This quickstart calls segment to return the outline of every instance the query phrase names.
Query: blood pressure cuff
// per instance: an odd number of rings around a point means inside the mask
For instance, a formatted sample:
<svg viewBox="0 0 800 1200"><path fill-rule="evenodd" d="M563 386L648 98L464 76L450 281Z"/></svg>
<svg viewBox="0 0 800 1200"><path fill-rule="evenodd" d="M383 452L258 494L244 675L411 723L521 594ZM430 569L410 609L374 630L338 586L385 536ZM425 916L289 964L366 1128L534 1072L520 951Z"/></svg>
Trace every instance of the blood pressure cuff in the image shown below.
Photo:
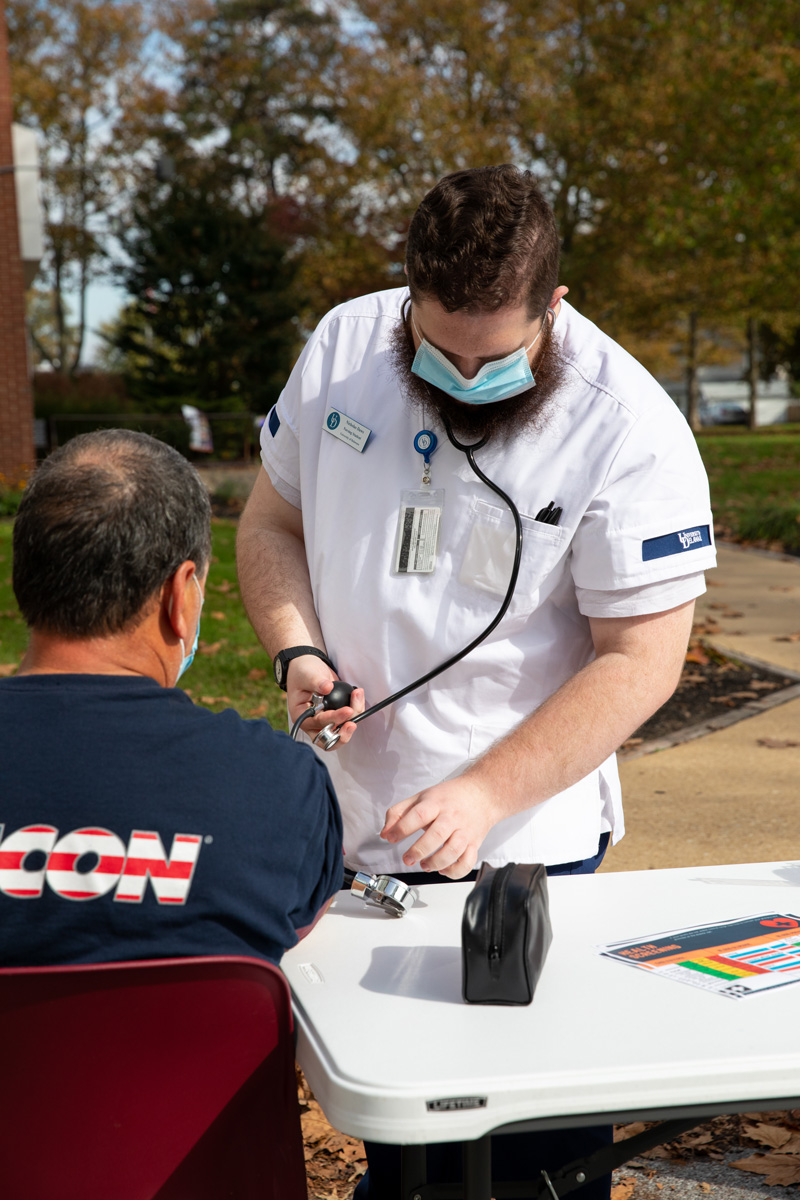
<svg viewBox="0 0 800 1200"><path fill-rule="evenodd" d="M508 1005L530 1004L552 939L548 901L546 870L544 864L523 864L509 863L498 869L483 862L473 889L467 897L462 921L463 999L469 1003Z"/></svg>

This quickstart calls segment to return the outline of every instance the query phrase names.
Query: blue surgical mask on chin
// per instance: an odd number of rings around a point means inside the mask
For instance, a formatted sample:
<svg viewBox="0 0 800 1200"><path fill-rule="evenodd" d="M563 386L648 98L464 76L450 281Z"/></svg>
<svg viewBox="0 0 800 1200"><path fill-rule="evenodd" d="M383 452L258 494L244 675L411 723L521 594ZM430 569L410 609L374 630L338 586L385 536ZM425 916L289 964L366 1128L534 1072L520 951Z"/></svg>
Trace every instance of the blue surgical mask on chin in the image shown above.
<svg viewBox="0 0 800 1200"><path fill-rule="evenodd" d="M204 602L204 598L195 575L192 576L200 594L200 609L198 613L197 625L194 640L190 652L186 655L185 646L182 638L180 642L183 656L176 680L176 684L191 665L195 656L199 642L200 618Z"/></svg>
<svg viewBox="0 0 800 1200"><path fill-rule="evenodd" d="M528 355L542 333L543 324L530 346L521 348L504 358L484 364L472 378L466 379L443 353L424 338L417 328L412 312L412 324L420 343L411 368L412 372L425 381L443 391L454 399L467 404L480 405L509 399L536 385L531 371Z"/></svg>

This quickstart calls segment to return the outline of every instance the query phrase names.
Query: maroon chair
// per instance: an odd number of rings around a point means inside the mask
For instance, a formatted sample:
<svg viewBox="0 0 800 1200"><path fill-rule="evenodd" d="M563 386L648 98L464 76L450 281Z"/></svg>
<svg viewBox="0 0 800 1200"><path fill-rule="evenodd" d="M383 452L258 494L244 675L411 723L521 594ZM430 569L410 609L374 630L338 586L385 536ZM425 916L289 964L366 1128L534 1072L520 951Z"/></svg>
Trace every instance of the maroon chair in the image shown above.
<svg viewBox="0 0 800 1200"><path fill-rule="evenodd" d="M210 957L107 964L0 970L0 1196L22 1200L282 1200L307 1200L288 986L279 970L263 960L241 957Z"/></svg>

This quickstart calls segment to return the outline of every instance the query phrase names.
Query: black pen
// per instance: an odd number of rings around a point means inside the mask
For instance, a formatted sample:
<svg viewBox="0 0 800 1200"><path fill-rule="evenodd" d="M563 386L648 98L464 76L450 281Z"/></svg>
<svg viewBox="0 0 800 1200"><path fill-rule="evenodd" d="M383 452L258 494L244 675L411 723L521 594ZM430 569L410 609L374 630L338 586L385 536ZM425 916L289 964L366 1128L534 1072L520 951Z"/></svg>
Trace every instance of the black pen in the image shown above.
<svg viewBox="0 0 800 1200"><path fill-rule="evenodd" d="M547 506L539 511L535 519L540 522L549 524L554 526L558 525L559 520L562 513L562 507L554 507L554 501L551 500Z"/></svg>

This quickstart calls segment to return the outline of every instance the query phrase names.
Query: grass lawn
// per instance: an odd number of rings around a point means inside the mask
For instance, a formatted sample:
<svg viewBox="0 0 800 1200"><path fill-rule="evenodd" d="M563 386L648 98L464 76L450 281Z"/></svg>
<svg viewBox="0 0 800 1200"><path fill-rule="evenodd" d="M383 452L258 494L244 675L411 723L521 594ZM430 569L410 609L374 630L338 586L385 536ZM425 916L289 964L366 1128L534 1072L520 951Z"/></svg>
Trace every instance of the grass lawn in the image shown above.
<svg viewBox="0 0 800 1200"><path fill-rule="evenodd" d="M712 506L718 531L725 535L752 541L780 542L787 550L800 551L800 426L782 426L777 433L774 427L750 432L740 428L724 432L710 431L699 434L698 445L709 476Z"/></svg>
<svg viewBox="0 0 800 1200"><path fill-rule="evenodd" d="M258 642L246 617L237 586L235 564L235 522L215 519L212 526L213 551L201 624L201 636L195 661L180 683L195 702L217 711L230 706L249 717L264 717L277 729L286 729L285 696L274 683L270 661ZM11 587L11 546L12 520L0 520L0 676L13 674L27 645L27 632L19 614Z"/></svg>
<svg viewBox="0 0 800 1200"><path fill-rule="evenodd" d="M717 529L725 534L800 551L800 426L780 427L780 431L737 429L703 432L697 442L708 472ZM230 706L246 717L265 717L275 728L286 729L284 694L275 685L269 660L253 634L240 599L235 571L235 521L215 519L212 528L213 552L202 619L199 652L181 684L195 702L217 711ZM27 633L17 609L11 586L11 519L0 518L0 675L14 674L26 647Z"/></svg>

